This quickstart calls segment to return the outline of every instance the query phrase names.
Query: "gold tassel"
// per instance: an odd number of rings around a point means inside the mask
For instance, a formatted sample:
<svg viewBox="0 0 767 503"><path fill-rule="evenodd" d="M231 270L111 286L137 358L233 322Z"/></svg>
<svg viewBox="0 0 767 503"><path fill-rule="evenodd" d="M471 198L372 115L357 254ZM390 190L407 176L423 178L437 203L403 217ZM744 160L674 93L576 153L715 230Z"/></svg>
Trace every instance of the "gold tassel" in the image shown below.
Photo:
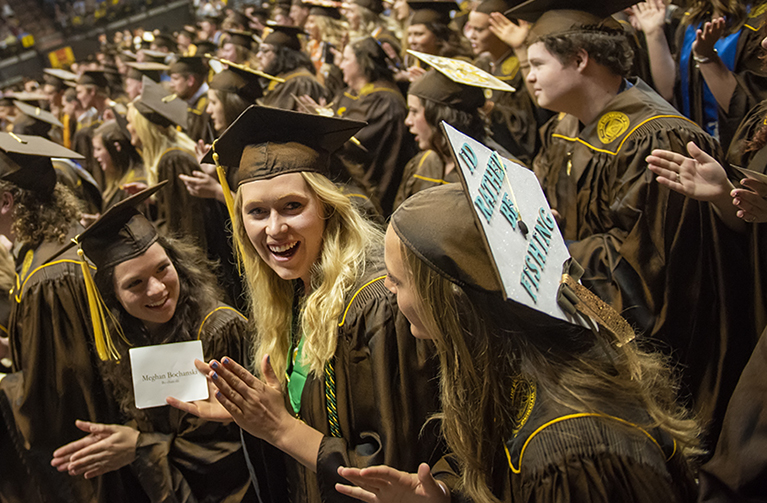
<svg viewBox="0 0 767 503"><path fill-rule="evenodd" d="M111 313L106 307L91 275L90 268L84 256L82 249L79 249L77 253L80 258L80 263L86 288L87 298L94 334L94 338L97 354L102 361L111 360L120 360L120 355L115 346L111 338L106 318L107 315L116 323ZM122 339L127 341L119 325L115 323L116 328Z"/></svg>
<svg viewBox="0 0 767 503"><path fill-rule="evenodd" d="M226 176L225 168L219 164L219 155L216 151L216 146L218 139L215 139L211 146L213 154L212 155L216 168L217 175L222 189L227 209L229 214L232 227L232 237L234 244L235 261L240 275L242 274L242 254L239 240L234 229L235 215L235 206L231 191Z"/></svg>

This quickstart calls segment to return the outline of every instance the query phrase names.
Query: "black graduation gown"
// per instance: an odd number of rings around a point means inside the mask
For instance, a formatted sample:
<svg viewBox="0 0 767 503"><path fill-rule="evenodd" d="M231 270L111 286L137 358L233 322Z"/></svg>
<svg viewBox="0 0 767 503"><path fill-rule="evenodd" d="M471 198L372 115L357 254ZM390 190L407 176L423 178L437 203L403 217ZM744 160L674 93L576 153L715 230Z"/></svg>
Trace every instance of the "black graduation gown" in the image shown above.
<svg viewBox="0 0 767 503"><path fill-rule="evenodd" d="M593 122L583 127L576 137L554 131L544 145L551 145L551 152L542 151L535 169L545 192L566 223L560 226L572 256L587 270L581 281L612 306L662 350L671 354L680 367L685 393L689 393L704 422L710 421L710 437L715 440L728 399L753 347L753 325L748 312L750 290L742 288L742 278L749 278L745 237L728 230L707 204L688 199L658 184L644 159L656 148L686 153L686 143L692 141L721 160L722 156L715 141L689 120L683 117L643 82L639 81L615 97ZM565 117L558 124L567 130L569 120Z"/></svg>
<svg viewBox="0 0 767 503"><path fill-rule="evenodd" d="M364 148L360 148L356 143L347 142L339 154L353 163L360 164L365 172L364 180L373 190L386 217L391 213L405 165L418 150L413 137L404 122L408 112L405 100L394 82L378 81L365 85L358 94L347 88L343 94L345 98L341 107L336 107L336 113L343 118L367 122L366 126L356 133L355 137Z"/></svg>
<svg viewBox="0 0 767 503"><path fill-rule="evenodd" d="M108 393L97 367L98 358L93 341L86 292L78 257L74 248L54 258L62 244L57 242L44 242L35 248L23 247L18 256L17 285L13 290L9 333L14 372L0 381L0 410L7 430L0 434L10 436L2 441L5 446L14 445L16 453L4 452L3 457L19 456L20 462L11 466L14 470L2 473L6 483L19 482L27 492L24 501L61 502L110 502L131 501L122 484L122 470L89 480L59 472L50 465L54 449L81 438L84 433L74 426L77 419L103 423L119 423L117 406ZM84 230L78 224L74 224L66 241Z"/></svg>
<svg viewBox="0 0 767 503"><path fill-rule="evenodd" d="M298 103L293 96L300 97L304 95L308 95L318 103L323 99L328 98L326 89L320 83L306 68L300 67L295 70L278 75L285 82L271 81L270 82L261 101L261 105L290 110L301 111L302 107Z"/></svg>
<svg viewBox="0 0 767 503"><path fill-rule="evenodd" d="M303 389L299 416L309 425L325 435L319 449L316 475L283 454L284 465L278 468L286 470L289 497L273 497L273 501L328 503L357 501L341 495L335 489L335 483L344 481L336 474L339 466L363 467L383 464L413 473L421 462L435 462L445 453L436 440L439 426L435 421L421 431L427 417L439 410L437 381L437 363L425 341L419 341L410 334L409 323L397 308L396 301L384 286L385 272L382 267L373 265L350 294L348 305L339 321L338 340L334 359L335 379L338 418L343 439L330 436L324 378L310 375ZM246 442L252 463L263 477L258 483L273 489L275 485L273 470L274 454L264 454L263 443L246 434Z"/></svg>

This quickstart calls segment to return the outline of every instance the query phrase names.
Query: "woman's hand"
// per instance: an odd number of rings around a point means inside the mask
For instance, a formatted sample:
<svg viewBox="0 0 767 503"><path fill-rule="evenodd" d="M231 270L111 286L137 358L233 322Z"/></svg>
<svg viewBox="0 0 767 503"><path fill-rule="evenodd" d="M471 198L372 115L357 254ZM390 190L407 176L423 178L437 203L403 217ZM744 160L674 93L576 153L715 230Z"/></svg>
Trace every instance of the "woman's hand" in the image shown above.
<svg viewBox="0 0 767 503"><path fill-rule="evenodd" d="M687 149L692 158L689 158L674 152L663 150L654 150L651 155L647 157L648 167L657 177L658 183L686 196L701 201L719 202L729 197L730 191L734 188L728 179L724 168L712 157L703 151L692 142L688 142Z"/></svg>
<svg viewBox="0 0 767 503"><path fill-rule="evenodd" d="M172 397L167 397L166 402L171 406L185 412L209 421L220 422L231 422L232 418L228 411L221 404L215 397L218 389L208 380L209 395L208 399L191 402L184 402ZM206 375L212 374L211 366L197 359L196 358L194 364L199 371Z"/></svg>
<svg viewBox="0 0 767 503"><path fill-rule="evenodd" d="M724 17L720 17L705 23L702 29L698 29L696 33L696 38L692 45L692 51L695 56L706 58L713 59L718 57L715 51L715 44L723 34L726 27L726 23Z"/></svg>
<svg viewBox="0 0 767 503"><path fill-rule="evenodd" d="M178 176L183 182L188 192L194 197L216 199L224 202L223 190L217 179L202 171L196 170L190 175L179 174Z"/></svg>
<svg viewBox="0 0 767 503"><path fill-rule="evenodd" d="M362 469L339 467L338 474L351 482L356 486L336 484L336 490L340 493L368 503L446 503L451 501L450 493L443 484L437 481L432 477L428 464L423 463L419 466L417 474L402 472L387 466L379 466Z"/></svg>
<svg viewBox="0 0 767 503"><path fill-rule="evenodd" d="M750 178L740 181L744 188L737 188L732 191L733 203L738 208L737 216L747 222L752 223L762 223L767 222L767 184L761 182Z"/></svg>
<svg viewBox="0 0 767 503"><path fill-rule="evenodd" d="M407 69L407 79L411 82L415 81L426 73L427 71L426 69L416 66L412 66Z"/></svg>
<svg viewBox="0 0 767 503"><path fill-rule="evenodd" d="M647 0L649 1L639 3L630 8L632 13L637 23L640 30L647 34L651 34L664 29L666 22L666 6L663 0Z"/></svg>
<svg viewBox="0 0 767 503"><path fill-rule="evenodd" d="M121 186L120 188L124 191L129 195L134 195L139 192L146 189L149 186L145 183L141 182L131 182L133 183L128 183Z"/></svg>
<svg viewBox="0 0 767 503"><path fill-rule="evenodd" d="M211 148L211 145L207 144L201 139L195 144L195 156L199 164L204 157Z"/></svg>
<svg viewBox="0 0 767 503"><path fill-rule="evenodd" d="M74 476L83 474L87 480L121 468L134 461L136 454L136 445L139 435L138 431L127 426L92 423L78 420L75 425L81 430L89 434L85 437L61 447L54 452L51 464L61 472L67 471L70 475Z"/></svg>
<svg viewBox="0 0 767 503"><path fill-rule="evenodd" d="M517 49L523 46L528 35L530 27L529 23L521 20L516 24L507 18L500 12L495 12L490 14L489 25L490 23L490 31L497 37L513 49Z"/></svg>

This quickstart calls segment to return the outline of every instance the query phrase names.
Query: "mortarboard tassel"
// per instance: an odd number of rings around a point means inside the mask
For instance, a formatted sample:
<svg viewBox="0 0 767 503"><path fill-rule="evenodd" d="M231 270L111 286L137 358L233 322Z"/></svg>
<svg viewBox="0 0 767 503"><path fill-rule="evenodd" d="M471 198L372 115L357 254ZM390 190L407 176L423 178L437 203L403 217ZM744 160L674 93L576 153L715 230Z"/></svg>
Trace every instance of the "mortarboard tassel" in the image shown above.
<svg viewBox="0 0 767 503"><path fill-rule="evenodd" d="M234 225L235 208L234 201L226 176L225 168L219 164L219 155L216 151L216 145L218 138L212 142L211 148L213 152L212 156L216 167L216 170L220 184L222 188L226 205L230 218L231 225ZM233 229L232 235L233 235L235 259L238 269L238 274L242 274L242 257L239 239Z"/></svg>

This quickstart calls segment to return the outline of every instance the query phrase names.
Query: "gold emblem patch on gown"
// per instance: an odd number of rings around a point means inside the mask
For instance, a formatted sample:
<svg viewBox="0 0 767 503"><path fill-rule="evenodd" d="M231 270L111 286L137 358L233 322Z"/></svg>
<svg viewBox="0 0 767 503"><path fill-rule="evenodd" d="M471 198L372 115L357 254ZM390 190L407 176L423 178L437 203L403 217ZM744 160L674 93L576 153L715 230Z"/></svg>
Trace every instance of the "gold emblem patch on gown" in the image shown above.
<svg viewBox="0 0 767 503"><path fill-rule="evenodd" d="M608 145L622 135L629 127L630 121L627 115L621 112L609 112L600 118L598 125L598 136L601 142Z"/></svg>
<svg viewBox="0 0 767 503"><path fill-rule="evenodd" d="M527 422L535 405L537 390L535 383L523 378L519 378L514 381L510 391L511 401L513 408L516 413L512 420L512 434L515 436Z"/></svg>

